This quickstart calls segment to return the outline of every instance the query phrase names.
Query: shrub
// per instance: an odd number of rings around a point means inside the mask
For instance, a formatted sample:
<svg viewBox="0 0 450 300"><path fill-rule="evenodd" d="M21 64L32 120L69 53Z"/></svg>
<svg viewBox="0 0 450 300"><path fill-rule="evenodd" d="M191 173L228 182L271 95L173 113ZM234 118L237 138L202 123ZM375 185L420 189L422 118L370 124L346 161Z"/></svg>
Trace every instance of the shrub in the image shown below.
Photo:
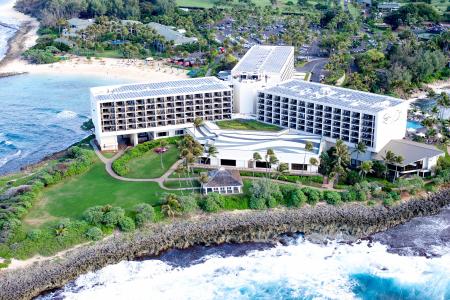
<svg viewBox="0 0 450 300"><path fill-rule="evenodd" d="M146 224L146 223L150 223L154 221L154 215L155 217L154 209L152 206L146 203L137 204L134 208L136 225L138 226L142 226Z"/></svg>
<svg viewBox="0 0 450 300"><path fill-rule="evenodd" d="M118 207L112 207L111 210L103 214L102 223L107 227L113 228L118 225L120 220L124 217L125 213L125 212L122 208Z"/></svg>
<svg viewBox="0 0 450 300"><path fill-rule="evenodd" d="M206 197L204 199L202 203L202 209L208 212L217 212L222 208L224 207L225 202L222 195L221 195L217 193L208 193Z"/></svg>
<svg viewBox="0 0 450 300"><path fill-rule="evenodd" d="M288 206L297 207L301 207L305 202L306 204L307 198L303 192L299 189L292 190L288 198L287 203Z"/></svg>
<svg viewBox="0 0 450 300"><path fill-rule="evenodd" d="M357 190L356 193L356 200L362 202L366 201L367 199L367 195L364 191L360 190Z"/></svg>
<svg viewBox="0 0 450 300"><path fill-rule="evenodd" d="M135 230L135 224L133 220L131 218L127 217L122 217L119 221L119 223L118 224L120 229L125 232L129 232Z"/></svg>
<svg viewBox="0 0 450 300"><path fill-rule="evenodd" d="M97 227L92 227L88 229L85 234L87 238L88 238L95 241L101 239L103 235L103 233L101 229Z"/></svg>
<svg viewBox="0 0 450 300"><path fill-rule="evenodd" d="M339 193L338 192L330 191L325 191L324 194L324 199L328 204L335 205L339 204L341 201L341 197Z"/></svg>
<svg viewBox="0 0 450 300"><path fill-rule="evenodd" d="M307 197L307 203L311 205L314 205L321 200L321 192L315 189L309 188L303 188L302 191Z"/></svg>
<svg viewBox="0 0 450 300"><path fill-rule="evenodd" d="M388 206L388 207L393 205L394 204L394 200L389 196L387 196L383 201L383 205Z"/></svg>
<svg viewBox="0 0 450 300"><path fill-rule="evenodd" d="M31 240L32 241L36 241L40 238L42 233L41 234L41 230L37 229L36 229L29 231L27 234L27 238Z"/></svg>
<svg viewBox="0 0 450 300"><path fill-rule="evenodd" d="M90 224L96 226L101 224L103 220L104 211L102 206L95 206L93 207L87 208L83 214L83 219Z"/></svg>
<svg viewBox="0 0 450 300"><path fill-rule="evenodd" d="M357 171L352 170L352 171L349 172L346 177L346 184L351 185L355 185L353 184L360 183L362 180L362 178Z"/></svg>
<svg viewBox="0 0 450 300"><path fill-rule="evenodd" d="M189 195L185 196L183 196L179 197L179 202L183 213L191 213L198 209L198 205L196 200L193 196Z"/></svg>
<svg viewBox="0 0 450 300"><path fill-rule="evenodd" d="M355 191L351 190L347 191L345 191L341 193L341 200L344 202L351 202L355 201L357 196L356 195Z"/></svg>
<svg viewBox="0 0 450 300"><path fill-rule="evenodd" d="M252 209L263 209L267 208L266 201L266 199L254 197L252 196L249 202L249 207Z"/></svg>
<svg viewBox="0 0 450 300"><path fill-rule="evenodd" d="M399 193L394 191L393 191L389 193L388 192L389 197L390 197L395 201L401 200L399 199L401 198Z"/></svg>
<svg viewBox="0 0 450 300"><path fill-rule="evenodd" d="M275 207L278 202L282 200L283 196L278 185L267 179L262 179L258 180L254 180L250 189L251 197L249 204L250 208L257 209L263 209L269 207Z"/></svg>

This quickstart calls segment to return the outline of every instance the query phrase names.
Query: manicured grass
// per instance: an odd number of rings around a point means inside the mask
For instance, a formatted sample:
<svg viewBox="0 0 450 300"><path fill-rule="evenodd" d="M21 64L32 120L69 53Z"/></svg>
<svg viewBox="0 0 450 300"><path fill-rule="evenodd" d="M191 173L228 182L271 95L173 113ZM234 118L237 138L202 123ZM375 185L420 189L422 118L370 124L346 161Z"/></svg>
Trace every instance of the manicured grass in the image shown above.
<svg viewBox="0 0 450 300"><path fill-rule="evenodd" d="M174 172L169 175L169 178L184 178L200 176L198 175L203 172L208 172L208 170L206 169L197 168L195 169L189 173L185 171L179 174L175 172Z"/></svg>
<svg viewBox="0 0 450 300"><path fill-rule="evenodd" d="M281 128L275 125L263 123L255 120L238 119L234 119L232 120L225 120L216 122L217 126L223 129L246 130L273 131L271 132L279 131L283 128Z"/></svg>
<svg viewBox="0 0 450 300"><path fill-rule="evenodd" d="M114 152L102 152L102 154L104 157L109 159L113 157L116 153Z"/></svg>
<svg viewBox="0 0 450 300"><path fill-rule="evenodd" d="M196 187L200 187L200 182L197 180L187 181L189 180L179 180L181 181L175 180L177 181L165 181L164 184L167 188L187 188ZM180 185L181 183L181 187Z"/></svg>
<svg viewBox="0 0 450 300"><path fill-rule="evenodd" d="M151 150L144 154L143 156L130 160L127 164L129 171L126 177L133 178L157 178L162 176L179 158L179 152L175 145L169 145L167 152L162 154L163 168L161 166L161 159L160 155Z"/></svg>
<svg viewBox="0 0 450 300"><path fill-rule="evenodd" d="M41 225L47 221L66 217L75 219L80 218L82 214L87 208L98 205L104 205L109 204L115 206L119 206L127 210L132 209L136 204L143 203L148 203L152 205L158 205L160 200L166 192L159 187L157 183L151 182L126 182L116 180L109 176L105 170L104 164L100 162L96 162L94 166L87 172L83 174L64 181L54 186L44 189L43 194L27 215L24 222L30 225Z"/></svg>

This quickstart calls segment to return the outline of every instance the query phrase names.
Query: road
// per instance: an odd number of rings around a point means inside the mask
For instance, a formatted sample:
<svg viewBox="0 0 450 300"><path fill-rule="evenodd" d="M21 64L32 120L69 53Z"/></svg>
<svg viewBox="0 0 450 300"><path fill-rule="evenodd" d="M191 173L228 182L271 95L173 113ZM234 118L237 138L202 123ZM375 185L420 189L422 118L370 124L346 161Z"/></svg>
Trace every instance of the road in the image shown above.
<svg viewBox="0 0 450 300"><path fill-rule="evenodd" d="M328 62L328 58L320 58L311 61L307 63L303 66L299 68L296 69L297 72L310 73L311 73L311 76L310 81L315 82L320 82L320 75L325 75L324 67Z"/></svg>

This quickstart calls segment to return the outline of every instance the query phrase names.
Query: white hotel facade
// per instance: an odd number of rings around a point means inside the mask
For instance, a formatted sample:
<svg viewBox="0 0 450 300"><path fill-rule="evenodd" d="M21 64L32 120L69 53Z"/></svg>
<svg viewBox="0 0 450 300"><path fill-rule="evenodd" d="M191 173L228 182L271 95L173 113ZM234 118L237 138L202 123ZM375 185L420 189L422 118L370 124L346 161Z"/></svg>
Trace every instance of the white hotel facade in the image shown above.
<svg viewBox="0 0 450 300"><path fill-rule="evenodd" d="M192 126L194 119L198 117L211 121L227 119L231 119L233 106L233 92L230 86L214 77L206 77L204 78L188 79L164 82L97 87L91 89L91 109L97 142L102 150L113 151L118 150L119 138L129 139L132 145L136 145L140 142L157 138L180 135L185 135L185 129Z"/></svg>
<svg viewBox="0 0 450 300"><path fill-rule="evenodd" d="M279 83L292 78L294 74L294 47L286 46L273 46L255 45L241 58L235 67L231 70L231 80L234 90L234 98L235 108L234 112L249 115L254 115L256 110L256 104L257 90L266 87Z"/></svg>
<svg viewBox="0 0 450 300"><path fill-rule="evenodd" d="M91 88L91 108L97 142L102 150L117 151L120 138L136 146L140 142L164 137L191 134L206 147L214 143L219 151L217 157L208 159L207 164L214 166L224 166L242 168L266 168L263 162L255 163L252 159L253 153L258 152L263 156L268 148L274 149L280 161L288 164L291 171L317 172L317 167L310 163L311 158L319 159L321 152L333 146L339 138L349 146L352 153L352 165L365 160L382 158L388 150L403 156L405 164L390 167L395 176L410 174L429 175L443 152L418 143L403 140L406 134L408 102L396 98L294 79L294 47L256 45L251 48L232 70L230 81L221 81L214 77L197 78L155 83L131 84ZM279 133L221 130L210 121L231 119L233 112L284 128ZM199 117L208 122L196 131L191 130L194 119ZM367 145L367 151L363 154L356 154L353 150L360 141ZM305 150L306 143L313 144L313 150Z"/></svg>
<svg viewBox="0 0 450 300"><path fill-rule="evenodd" d="M362 142L366 144L368 152L377 153L390 141L394 139L401 139L405 136L407 119L408 102L391 97L299 80L293 79L268 88L259 90L256 110L258 120L288 128L322 136L325 141L333 144L339 139L347 143L350 147L354 147L357 143Z"/></svg>

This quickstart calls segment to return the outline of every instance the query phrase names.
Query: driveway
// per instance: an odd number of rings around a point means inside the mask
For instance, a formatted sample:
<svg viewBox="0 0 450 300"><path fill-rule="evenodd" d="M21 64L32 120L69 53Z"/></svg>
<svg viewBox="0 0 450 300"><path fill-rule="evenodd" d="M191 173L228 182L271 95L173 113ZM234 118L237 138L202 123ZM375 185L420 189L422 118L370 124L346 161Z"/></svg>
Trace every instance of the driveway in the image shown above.
<svg viewBox="0 0 450 300"><path fill-rule="evenodd" d="M311 73L311 76L310 81L315 82L320 82L320 75L324 75L325 73L324 68L327 63L328 63L329 59L327 58L321 58L310 61L303 66L299 68L296 69L297 72L310 73Z"/></svg>

